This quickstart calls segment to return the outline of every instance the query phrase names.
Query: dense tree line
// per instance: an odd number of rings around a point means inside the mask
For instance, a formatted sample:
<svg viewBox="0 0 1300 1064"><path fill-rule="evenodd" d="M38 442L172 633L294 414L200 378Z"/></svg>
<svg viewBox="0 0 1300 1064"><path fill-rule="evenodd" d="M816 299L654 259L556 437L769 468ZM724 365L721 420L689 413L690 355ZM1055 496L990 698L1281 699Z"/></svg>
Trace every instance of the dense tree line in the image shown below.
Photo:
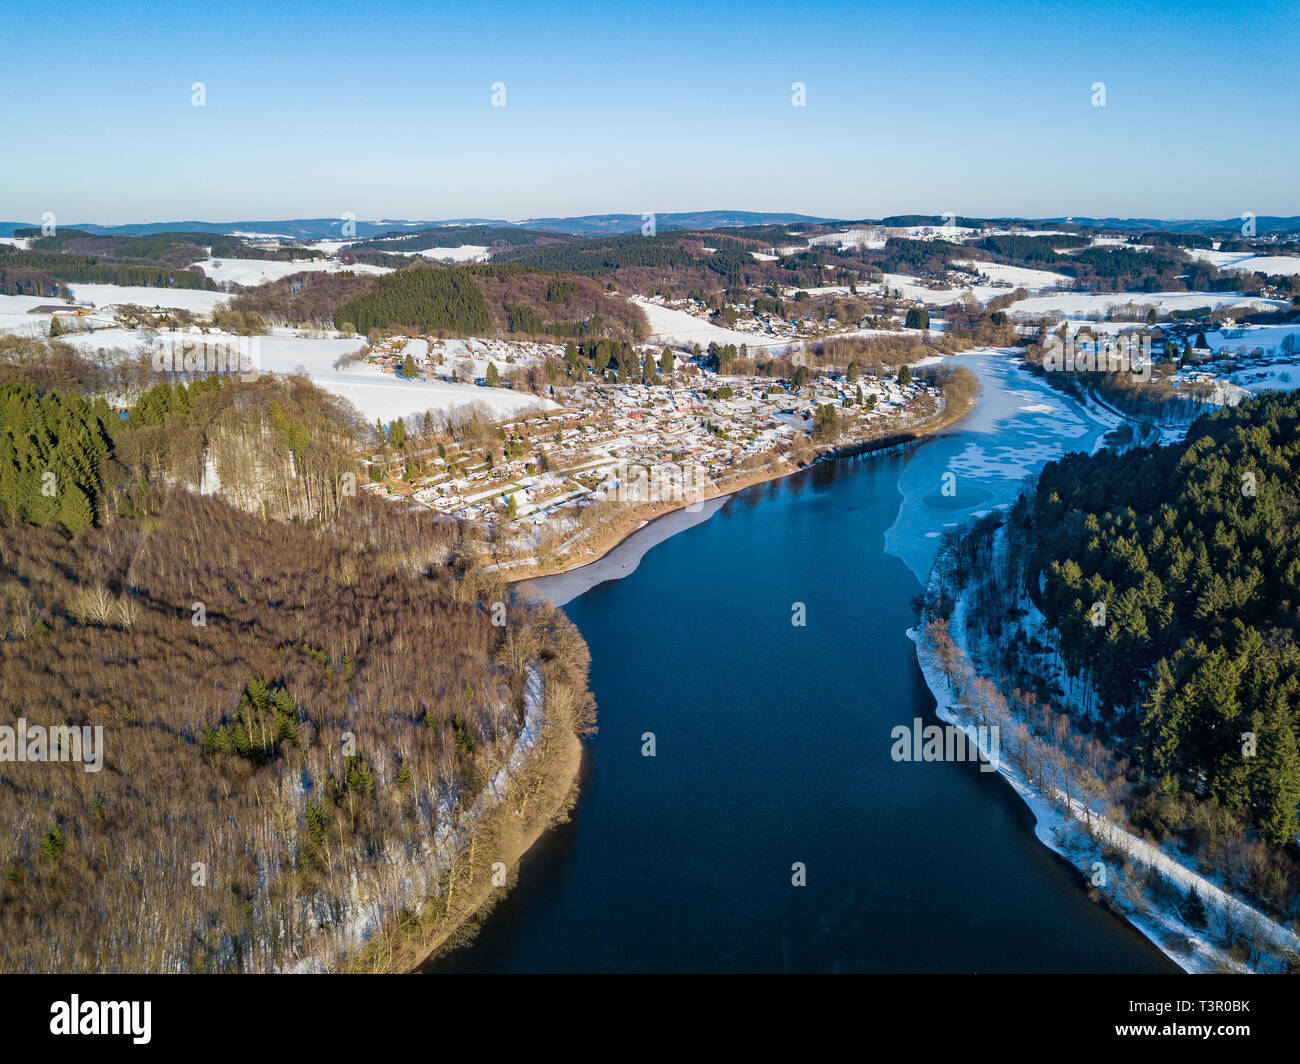
<svg viewBox="0 0 1300 1064"><path fill-rule="evenodd" d="M21 250L7 245L0 245L0 271L19 270L40 271L63 283L90 283L129 286L216 290L216 284L196 270L171 268L135 263L123 263L111 258L89 255Z"/></svg>
<svg viewBox="0 0 1300 1064"><path fill-rule="evenodd" d="M0 256L0 294L10 295L70 298L70 294L65 284L52 273L47 270L13 261L11 257Z"/></svg>
<svg viewBox="0 0 1300 1064"><path fill-rule="evenodd" d="M1300 866L1294 846L1279 850L1262 842L1252 824L1212 798L1199 798L1189 791L1174 795L1151 785L1128 748L1086 705L1058 702L1065 694L1057 680L1057 653L1025 606L1024 583L1031 566L1030 496L1022 495L1008 513L994 513L944 537L923 603L922 661L942 672L957 694L965 717L1000 730L1000 759L1043 797L1062 806L1082 802L1088 838L1080 850L1070 846L1071 858L1087 872L1095 844L1106 861L1118 858L1121 868L1112 899L1126 909L1172 911L1237 961L1259 970L1297 971L1295 952L1279 948L1257 919L1233 906L1209 906L1144 863L1130 861L1130 843L1112 834L1111 823L1169 852L1192 856L1194 871L1292 927L1300 910ZM960 619L950 612L956 588L966 603ZM1180 934L1165 941L1180 953L1189 947Z"/></svg>
<svg viewBox="0 0 1300 1064"><path fill-rule="evenodd" d="M1054 269L1056 264L1062 258L1055 249L1086 247L1090 240L1084 236L1069 235L1035 236L1006 234L987 237L979 241L977 246L996 255L1000 260L1042 268Z"/></svg>
<svg viewBox="0 0 1300 1064"><path fill-rule="evenodd" d="M1089 674L1102 710L1112 716L1117 733L1131 737L1143 767L1165 792L1211 796L1233 812L1252 818L1265 838L1277 847L1295 840L1300 789L1300 756L1296 744L1300 695L1300 654L1295 641L1300 600L1300 539L1295 532L1300 503L1294 472L1300 459L1300 398L1268 395L1198 420L1180 446L1069 456L1044 468L1038 482L1033 515L1036 549L1045 580L1042 598L1045 615L1060 635L1061 654L1071 675Z"/></svg>
<svg viewBox="0 0 1300 1064"><path fill-rule="evenodd" d="M1080 286L1099 291L1154 291L1183 290L1181 278L1188 258L1176 249L1165 248L1143 251L1122 247L1092 247L1069 256L1063 256L1058 268L1060 272L1077 278Z"/></svg>
<svg viewBox="0 0 1300 1064"><path fill-rule="evenodd" d="M266 335L267 331L265 323L259 314L250 310L231 309L218 306L213 311L211 315L212 324L217 328L242 336Z"/></svg>
<svg viewBox="0 0 1300 1064"><path fill-rule="evenodd" d="M336 310L334 320L336 328L350 322L360 332L391 326L404 326L422 333L435 333L441 330L459 334L484 335L491 330L492 323L482 292L470 274L464 270L417 266L405 271L379 278L375 290L349 301Z"/></svg>
<svg viewBox="0 0 1300 1064"><path fill-rule="evenodd" d="M46 236L40 229L17 229L16 235L29 238L31 250L88 255L129 263L174 268L186 267L208 256L215 258L238 258L281 261L324 258L324 252L300 246L255 246L242 238L225 235L195 232L166 232L137 235L98 234L74 229L61 228Z"/></svg>
<svg viewBox="0 0 1300 1064"><path fill-rule="evenodd" d="M241 238L215 234L190 234L208 248L210 256L215 259L231 258L282 261L316 260L326 258L326 253L320 250L297 245L255 246Z"/></svg>
<svg viewBox="0 0 1300 1064"><path fill-rule="evenodd" d="M549 271L592 276L608 276L625 267L635 266L665 268L697 265L697 258L682 246L682 234L666 233L653 236L629 235L578 240L535 247L513 249L499 256L500 260Z"/></svg>
<svg viewBox="0 0 1300 1064"><path fill-rule="evenodd" d="M549 242L560 242L570 239L557 233L504 226L447 226L408 231L395 231L349 245L349 250L368 250L397 253L422 251L438 248L458 248L464 246L483 246L493 249Z"/></svg>
<svg viewBox="0 0 1300 1064"><path fill-rule="evenodd" d="M510 604L506 626L494 627L478 591L440 564L425 578L408 574L405 555L375 542L373 522L400 520L389 505L358 500L360 512L337 530L261 522L210 498L172 491L159 498L148 519L119 519L69 540L62 530L20 525L0 545L0 719L105 727L103 771L87 774L79 764L5 763L0 788L0 969L7 971L264 971L308 957L337 966L357 891L394 917L433 889L441 867L430 857L431 840L460 826L475 797L506 761L521 721L526 669L536 659L545 673L547 697L580 705L585 697L585 648L563 616ZM426 557L447 556L447 533L411 527L409 540ZM399 892L405 876L417 886L413 894Z"/></svg>
<svg viewBox="0 0 1300 1064"><path fill-rule="evenodd" d="M637 234L579 239L558 237L535 246L505 249L494 256L494 263L515 263L534 269L601 279L624 290L674 299L679 291L702 290L707 293L754 284L814 287L831 283L849 283L873 268L826 247L818 247L771 262L754 260L751 251L763 251L779 243L798 239L779 226L754 229L711 231L669 231L648 235Z"/></svg>
<svg viewBox="0 0 1300 1064"><path fill-rule="evenodd" d="M589 278L553 274L494 264L466 268L480 286L497 334L513 333L540 338L607 338L625 340L642 340L649 334L649 327L642 310L625 299L608 293L603 285Z"/></svg>
<svg viewBox="0 0 1300 1064"><path fill-rule="evenodd" d="M97 234L75 229L60 228L45 236L40 229L19 230L17 235L28 237L30 250L37 251L92 256L129 263L170 268L184 268L205 257L204 247L210 239L203 234L161 233L136 236Z"/></svg>
<svg viewBox="0 0 1300 1064"><path fill-rule="evenodd" d="M868 249L863 252L863 260L884 272L907 274L923 277L944 274L953 259L982 258L982 253L973 250L971 246L953 243L945 240L924 240L890 236L882 249Z"/></svg>
<svg viewBox="0 0 1300 1064"><path fill-rule="evenodd" d="M650 332L642 310L624 299L612 297L602 285L588 278L556 275L518 266L499 264L447 268L401 262L410 271L450 270L473 281L481 291L492 324L484 333L529 335L539 339L600 336L641 340ZM330 328L347 324L362 328L341 310L348 305L369 306L359 302L361 297L383 291L379 279L371 275L335 274L315 272L293 275L241 293L231 301L231 310L256 313L269 324ZM432 331L461 332L448 326ZM398 320L393 326L414 324Z"/></svg>
<svg viewBox="0 0 1300 1064"><path fill-rule="evenodd" d="M827 227L775 224L729 227L713 231L716 246L723 247L730 245L761 251L778 245L801 243L811 235L824 231L830 231Z"/></svg>
<svg viewBox="0 0 1300 1064"><path fill-rule="evenodd" d="M230 300L230 308L235 311L255 313L270 324L297 327L334 328L338 309L363 295L376 291L379 283L374 275L313 271L294 274L242 292Z"/></svg>
<svg viewBox="0 0 1300 1064"><path fill-rule="evenodd" d="M374 266L392 270L398 270L408 268L413 265L413 258L409 256L366 250L356 250L349 248L344 248L339 251L337 256L341 263L349 266L359 264Z"/></svg>
<svg viewBox="0 0 1300 1064"><path fill-rule="evenodd" d="M90 283L214 290L218 287L194 264L210 255L215 258L241 258L282 261L323 258L323 252L299 246L256 247L237 237L202 233L160 233L131 236L96 234L74 229L59 229L46 236L38 229L23 229L16 232L30 241L28 251L0 244L0 293L21 295L36 294L49 296L66 294L65 283Z"/></svg>
<svg viewBox="0 0 1300 1064"><path fill-rule="evenodd" d="M137 490L143 484L156 490L172 482L215 493L240 508L268 519L335 520L356 496L357 451L374 445L374 432L348 403L321 391L304 378L264 376L255 381L227 380L216 388L216 378L203 378L189 386L161 384L145 394L128 416L129 431L118 435L116 457L129 472L126 482ZM117 505L123 512L134 513L141 503L130 493Z"/></svg>
<svg viewBox="0 0 1300 1064"><path fill-rule="evenodd" d="M113 449L113 434L119 421L102 398L89 402L77 394L41 393L29 385L13 383L0 387L0 524L27 522L38 525L56 522L74 534L94 524L97 506L102 505L104 466Z"/></svg>
<svg viewBox="0 0 1300 1064"><path fill-rule="evenodd" d="M1166 231L1153 231L1140 234L1134 242L1142 245L1204 249L1210 249L1215 245L1212 238L1205 234L1197 233Z"/></svg>

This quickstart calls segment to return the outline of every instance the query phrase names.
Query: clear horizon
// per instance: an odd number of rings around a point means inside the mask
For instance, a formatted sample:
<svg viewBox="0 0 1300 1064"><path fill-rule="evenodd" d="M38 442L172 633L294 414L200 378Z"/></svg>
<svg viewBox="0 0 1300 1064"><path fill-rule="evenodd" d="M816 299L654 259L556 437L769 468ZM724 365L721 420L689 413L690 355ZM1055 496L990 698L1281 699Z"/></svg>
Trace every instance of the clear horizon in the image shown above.
<svg viewBox="0 0 1300 1064"><path fill-rule="evenodd" d="M624 216L635 219L635 212L613 210L563 215L536 214L525 216L471 216L434 218L390 216L379 218L357 217L354 221L371 225L416 223L438 226L505 224L523 226L530 222L553 219L558 221ZM78 225L109 227L125 227L196 223L207 225L268 225L285 222L336 220L327 215L224 218L204 217L192 212L184 215L105 222L95 218L59 219L59 226L74 228ZM961 216L990 221L1065 222L1071 218L1111 219L1122 222L1150 221L1168 224L1237 221L1236 217L1129 215L1063 215L1059 213L1035 215L991 214ZM767 216L799 216L835 223L848 223L914 215L924 216L926 211L902 210L869 216L846 216L822 215L796 210L747 210L743 212ZM650 212L657 216L742 213L728 208L706 208ZM1300 213L1254 212L1257 219L1276 218L1300 218ZM40 227L40 219L7 218L0 218L0 225L20 223Z"/></svg>
<svg viewBox="0 0 1300 1064"><path fill-rule="evenodd" d="M1280 2L1226 8L1208 3L1089 6L1012 2L981 10L944 2L903 10L876 4L659 4L628 10L499 2L445 10L394 2L357 7L329 1L267 10L245 3L201 7L73 1L56 9L13 8L11 40L23 42L23 62L0 67L0 91L19 102L3 119L12 160L0 185L0 219L103 224L339 217L348 211L360 219L525 218L724 209L855 218L907 213L1036 218L1076 216L1193 219L1299 215L1300 98L1282 59L1300 47L1300 20Z"/></svg>

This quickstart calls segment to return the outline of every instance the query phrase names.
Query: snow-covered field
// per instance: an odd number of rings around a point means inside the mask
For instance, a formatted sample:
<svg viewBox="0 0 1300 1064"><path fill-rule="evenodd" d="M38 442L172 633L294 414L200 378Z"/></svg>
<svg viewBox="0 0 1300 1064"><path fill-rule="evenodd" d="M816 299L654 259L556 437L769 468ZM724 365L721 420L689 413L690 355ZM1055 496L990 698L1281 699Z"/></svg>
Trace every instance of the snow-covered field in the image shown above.
<svg viewBox="0 0 1300 1064"><path fill-rule="evenodd" d="M1138 249L1142 245L1136 245L1121 237L1105 236L1094 236L1091 240L1090 247L1126 247L1132 249Z"/></svg>
<svg viewBox="0 0 1300 1064"><path fill-rule="evenodd" d="M975 235L979 231L973 228L954 225L921 225L902 227L900 231L910 239L932 239L958 243L968 237ZM888 231L892 233L901 232L896 228L890 227Z"/></svg>
<svg viewBox="0 0 1300 1064"><path fill-rule="evenodd" d="M1064 318L1058 323L1068 326L1071 335L1083 332L1100 336L1116 334L1127 331L1139 330L1145 328L1145 324L1141 322L1122 322L1094 321L1083 318Z"/></svg>
<svg viewBox="0 0 1300 1064"><path fill-rule="evenodd" d="M358 365L339 371L309 371L312 381L322 388L349 400L370 420L379 419L387 423L398 418L416 416L428 410L444 411L476 403L484 404L494 418L504 419L536 406L554 410L556 403L532 395L507 389L477 387L438 380L403 380L377 371L372 365Z"/></svg>
<svg viewBox="0 0 1300 1064"><path fill-rule="evenodd" d="M842 249L858 248L871 249L884 248L886 241L886 237L879 227L867 227L863 228L855 228L831 234L826 234L811 238L808 242L810 246L825 245L832 245Z"/></svg>
<svg viewBox="0 0 1300 1064"><path fill-rule="evenodd" d="M446 410L471 403L483 403L496 418L508 418L527 408L540 405L554 409L555 402L505 388L480 388L476 385L437 380L403 380L367 363L354 363L341 369L333 368L339 356L361 350L365 339L306 339L292 335L292 330L276 329L268 336L261 337L258 365L262 372L291 373L301 369L321 388L347 399L370 420L404 418L430 410Z"/></svg>
<svg viewBox="0 0 1300 1064"><path fill-rule="evenodd" d="M489 249L485 246L464 245L457 247L438 247L430 248L419 251L404 251L396 253L411 256L418 256L437 261L445 261L458 263L473 262L486 262L489 258Z"/></svg>
<svg viewBox="0 0 1300 1064"><path fill-rule="evenodd" d="M631 297L630 301L641 307L644 311L650 326L652 340L681 345L698 344L703 348L713 341L721 345L733 344L737 346L744 344L750 347L785 347L792 343L789 339L759 336L716 326L684 311L672 309L639 297Z"/></svg>
<svg viewBox="0 0 1300 1064"><path fill-rule="evenodd" d="M48 334L52 313L32 314L27 311L39 306L63 306L65 301L55 298L44 298L33 296L18 296L0 295L0 333L10 333L33 337L43 337ZM60 315L61 323L70 330L111 328L115 323L113 317L106 313L94 313L75 317Z"/></svg>
<svg viewBox="0 0 1300 1064"><path fill-rule="evenodd" d="M328 239L313 242L303 245L311 249L320 251L330 256L335 256L344 247L356 242L355 239L344 240Z"/></svg>
<svg viewBox="0 0 1300 1064"><path fill-rule="evenodd" d="M75 301L103 308L131 303L146 308L158 307L182 309L209 314L214 307L224 304L229 298L228 294L201 290L86 284L68 285ZM63 304L63 300L53 297L0 295L0 332L12 332L28 335L43 335L47 332L52 314L32 315L27 311L38 306L51 306ZM113 325L112 314L98 313L85 318L68 319L66 323L72 329L83 328L89 324L98 327Z"/></svg>
<svg viewBox="0 0 1300 1064"><path fill-rule="evenodd" d="M1294 391L1300 388L1300 365L1292 363L1273 363L1235 372L1231 377L1231 383L1253 394L1271 390Z"/></svg>
<svg viewBox="0 0 1300 1064"><path fill-rule="evenodd" d="M1300 344L1300 324L1286 324L1288 325L1244 326L1226 332L1214 331L1206 333L1206 345L1216 354L1222 351L1239 354L1247 354L1261 348L1265 353L1279 352L1282 344L1288 336L1295 336Z"/></svg>
<svg viewBox="0 0 1300 1064"><path fill-rule="evenodd" d="M58 338L85 354L90 355L101 352L121 352L129 356L137 354L146 350L143 333L114 326L87 331L70 332ZM210 344L231 342L233 338L226 336L198 336L187 333L162 332L157 334L159 341L168 345L202 343L206 340Z"/></svg>
<svg viewBox="0 0 1300 1064"><path fill-rule="evenodd" d="M1071 283L1073 279L1057 272L979 261L958 262L954 260L954 265L965 267L993 282L1005 282L1014 287L1024 287L1031 290L1057 287Z"/></svg>
<svg viewBox="0 0 1300 1064"><path fill-rule="evenodd" d="M217 305L222 305L230 298L228 294L194 289L181 289L157 287L133 287L97 284L75 284L67 286L76 300L90 303L97 307L131 304L146 308L160 307L187 310L200 313L210 313Z"/></svg>
<svg viewBox="0 0 1300 1064"><path fill-rule="evenodd" d="M1248 252L1224 252L1205 249L1183 249L1195 258L1208 262L1221 272L1259 272L1267 274L1277 274L1290 275L1300 274L1300 257L1283 255L1266 256Z"/></svg>
<svg viewBox="0 0 1300 1064"><path fill-rule="evenodd" d="M28 310L41 305L55 305L63 302L62 300L48 297L0 294L0 314L12 315L17 314L25 314Z"/></svg>
<svg viewBox="0 0 1300 1064"><path fill-rule="evenodd" d="M982 231L982 236L990 236L1011 235L1033 237L1066 236L1073 236L1078 234L1067 231L1033 230L1028 230L1016 228L1001 228Z"/></svg>
<svg viewBox="0 0 1300 1064"><path fill-rule="evenodd" d="M0 295L0 333L7 332L30 336L45 335L52 315L32 315L27 312L35 306L60 304L62 300L29 296Z"/></svg>
<svg viewBox="0 0 1300 1064"><path fill-rule="evenodd" d="M884 286L891 294L895 291L899 292L902 298L937 306L945 306L965 300L968 291L979 303L984 304L999 296L1008 295L1012 289L990 285L975 285L968 289L959 287L953 288L932 289L921 283L919 279L911 276L887 273L883 275Z"/></svg>
<svg viewBox="0 0 1300 1064"><path fill-rule="evenodd" d="M450 339L433 342L433 354L444 358L444 368L455 368L468 361L471 376L477 378L486 377L489 363L494 364L499 372L503 373L512 368L521 368L544 362L549 357L562 358L564 349L559 344L542 344L485 338ZM428 350L423 341L409 341L415 345L410 351L418 359ZM401 353L405 355L407 347Z"/></svg>
<svg viewBox="0 0 1300 1064"><path fill-rule="evenodd" d="M392 272L389 268L365 264L345 265L336 261L322 260L306 260L298 262L229 258L215 259L209 258L194 264L203 269L205 274L218 284L232 283L250 287L255 287L300 272L346 272L380 274Z"/></svg>
<svg viewBox="0 0 1300 1064"><path fill-rule="evenodd" d="M783 290L784 297L791 298L799 291L803 291L809 295L815 296L830 295L846 295L850 294L849 286L837 285L799 289L791 287Z"/></svg>
<svg viewBox="0 0 1300 1064"><path fill-rule="evenodd" d="M385 420L422 414L426 410L442 411L474 403L483 403L496 418L505 418L537 405L555 408L554 402L509 389L487 388L438 380L407 380L382 372L378 366L362 362L336 369L333 364L343 355L361 351L365 339L324 339L299 336L294 330L278 329L265 337L244 338L222 334L156 333L154 350L206 345L213 351L228 347L236 351L251 350L256 371L280 373L305 372L320 388L351 401L368 420ZM145 333L115 327L70 335L63 338L85 353L122 351L132 355L150 351Z"/></svg>
<svg viewBox="0 0 1300 1064"><path fill-rule="evenodd" d="M228 235L247 240L285 240L290 241L294 239L293 234L266 231L232 230Z"/></svg>
<svg viewBox="0 0 1300 1064"><path fill-rule="evenodd" d="M1063 292L1030 297L1012 304L1008 309L1015 315L1035 316L1055 311L1064 314L1106 314L1111 308L1132 304L1145 307L1157 305L1162 311L1189 310L1201 307L1243 307L1269 309L1286 306L1282 301L1248 297L1235 293L1199 292L1160 293L1110 293Z"/></svg>
<svg viewBox="0 0 1300 1064"><path fill-rule="evenodd" d="M334 362L342 355L359 351L365 344L364 339L308 339L296 336L289 330L274 330L272 335L261 337L257 349L257 366L263 372L289 373L302 370L321 388L349 400L370 420L380 419L387 423L397 418L418 415L427 410L446 410L474 403L483 403L495 417L504 418L539 404L553 408L555 404L532 395L507 389L486 388L437 380L405 380L383 372L376 366L362 362L335 369Z"/></svg>

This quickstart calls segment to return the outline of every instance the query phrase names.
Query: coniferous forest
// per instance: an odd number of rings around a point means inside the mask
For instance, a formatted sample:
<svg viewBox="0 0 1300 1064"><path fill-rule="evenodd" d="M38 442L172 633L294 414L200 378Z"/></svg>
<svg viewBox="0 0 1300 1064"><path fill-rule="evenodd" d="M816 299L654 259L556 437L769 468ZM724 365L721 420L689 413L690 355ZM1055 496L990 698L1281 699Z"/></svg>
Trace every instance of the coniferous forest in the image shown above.
<svg viewBox="0 0 1300 1064"><path fill-rule="evenodd" d="M196 270L171 268L147 264L120 262L100 256L18 250L6 245L0 245L0 280L5 284L5 294L31 294L54 295L62 283L87 283L216 290L216 285Z"/></svg>
<svg viewBox="0 0 1300 1064"><path fill-rule="evenodd" d="M1296 534L1300 497L1294 474L1300 462L1300 399L1275 393L1202 417L1179 446L1069 456L1044 468L1033 500L1031 542L1043 576L1042 609L1060 637L1060 652L1071 675L1087 673L1111 728L1131 745L1144 772L1160 793L1212 800L1250 823L1275 848L1295 845L1300 794L1300 647L1300 541Z"/></svg>
<svg viewBox="0 0 1300 1064"><path fill-rule="evenodd" d="M491 320L481 292L470 276L463 271L418 267L380 278L376 290L347 302L334 313L337 328L348 322L361 332L397 324L427 332L442 330L469 334L486 332L490 329Z"/></svg>

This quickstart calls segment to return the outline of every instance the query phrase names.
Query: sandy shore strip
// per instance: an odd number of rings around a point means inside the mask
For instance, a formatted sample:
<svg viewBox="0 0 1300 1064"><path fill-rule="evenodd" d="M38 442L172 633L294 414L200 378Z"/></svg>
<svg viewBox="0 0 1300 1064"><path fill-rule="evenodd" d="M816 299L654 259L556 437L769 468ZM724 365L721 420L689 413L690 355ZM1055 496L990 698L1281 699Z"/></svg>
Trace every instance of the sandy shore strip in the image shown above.
<svg viewBox="0 0 1300 1064"><path fill-rule="evenodd" d="M557 606L562 606L592 588L607 581L626 577L636 570L642 558L655 546L682 531L706 521L724 505L734 491L699 504L699 508L689 507L673 510L644 524L621 540L607 553L598 559L572 569L552 575L524 579L515 585L515 590L524 597L549 601Z"/></svg>
<svg viewBox="0 0 1300 1064"><path fill-rule="evenodd" d="M408 915L388 920L362 951L348 959L345 972L387 974L420 972L437 959L472 942L486 918L509 891L519 884L520 864L537 841L553 827L567 820L577 800L585 750L569 716L561 713L544 724L545 741L510 782L500 801L487 810L467 851L459 855L444 883L442 897L431 898L423 916ZM504 882L498 874L500 865L505 865Z"/></svg>
<svg viewBox="0 0 1300 1064"><path fill-rule="evenodd" d="M509 576L512 563L485 568L497 571L524 597L547 600L560 607L601 582L630 575L648 550L675 534L708 519L732 496L745 489L788 477L819 462L858 455L895 453L901 448L915 446L961 421L978 406L978 394L962 410L942 410L932 422L890 437L825 449L811 464L774 471L767 469L738 478L699 504L680 504L656 515L657 505L630 511L628 523L617 526L589 544L589 552L596 556L585 562L580 554L567 558L553 572L537 573L534 566L513 564L524 571ZM627 549L635 541L636 549Z"/></svg>

